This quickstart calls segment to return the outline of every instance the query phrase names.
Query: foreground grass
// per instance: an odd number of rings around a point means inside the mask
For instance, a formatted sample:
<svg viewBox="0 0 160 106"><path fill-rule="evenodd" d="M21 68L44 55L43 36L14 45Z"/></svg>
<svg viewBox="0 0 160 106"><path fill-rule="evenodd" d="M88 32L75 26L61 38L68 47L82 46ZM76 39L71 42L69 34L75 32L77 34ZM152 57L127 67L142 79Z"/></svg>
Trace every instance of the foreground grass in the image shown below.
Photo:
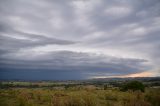
<svg viewBox="0 0 160 106"><path fill-rule="evenodd" d="M160 106L160 89L158 88L147 89L145 93L139 92L141 91L131 92L132 91L124 92L120 92L122 91L112 89L108 90L103 90L87 89L75 90L77 89L67 90L55 90L44 88L46 89L39 88L35 89L29 88L12 88L8 89L0 89L0 106Z"/></svg>

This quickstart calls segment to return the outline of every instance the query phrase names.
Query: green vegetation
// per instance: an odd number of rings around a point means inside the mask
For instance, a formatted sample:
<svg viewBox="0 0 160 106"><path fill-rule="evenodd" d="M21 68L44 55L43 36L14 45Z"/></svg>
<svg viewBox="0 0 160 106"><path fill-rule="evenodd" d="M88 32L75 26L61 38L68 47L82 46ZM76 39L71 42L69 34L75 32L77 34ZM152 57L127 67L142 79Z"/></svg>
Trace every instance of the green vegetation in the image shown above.
<svg viewBox="0 0 160 106"><path fill-rule="evenodd" d="M143 92L144 92L145 88L145 86L143 85L144 84L138 81L132 81L130 82L129 82L123 85L121 89L123 91L131 90L134 91L139 90Z"/></svg>

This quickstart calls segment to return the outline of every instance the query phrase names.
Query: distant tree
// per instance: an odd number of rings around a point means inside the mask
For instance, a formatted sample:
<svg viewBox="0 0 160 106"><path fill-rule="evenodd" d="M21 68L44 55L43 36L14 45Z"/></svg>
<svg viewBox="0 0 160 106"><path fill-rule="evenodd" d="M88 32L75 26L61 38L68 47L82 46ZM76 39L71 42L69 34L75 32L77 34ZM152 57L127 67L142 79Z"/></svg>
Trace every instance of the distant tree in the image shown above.
<svg viewBox="0 0 160 106"><path fill-rule="evenodd" d="M0 84L0 88L3 88L3 85L1 81Z"/></svg>
<svg viewBox="0 0 160 106"><path fill-rule="evenodd" d="M134 91L139 90L143 92L145 91L145 86L143 85L144 84L138 81L132 81L127 83L123 85L122 84L121 90L124 91L130 90Z"/></svg>
<svg viewBox="0 0 160 106"><path fill-rule="evenodd" d="M104 86L104 90L107 90L108 86L106 83Z"/></svg>

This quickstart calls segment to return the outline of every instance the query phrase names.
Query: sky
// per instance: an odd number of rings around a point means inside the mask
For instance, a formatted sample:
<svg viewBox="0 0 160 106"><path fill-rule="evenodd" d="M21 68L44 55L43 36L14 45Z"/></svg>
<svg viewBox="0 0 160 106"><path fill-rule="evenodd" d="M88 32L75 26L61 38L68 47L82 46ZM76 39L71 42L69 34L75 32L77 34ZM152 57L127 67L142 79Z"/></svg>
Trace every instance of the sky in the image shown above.
<svg viewBox="0 0 160 106"><path fill-rule="evenodd" d="M159 67L160 59L160 0L0 0L0 79L15 79L38 80L67 80L88 79L97 78L120 77L145 77L160 76L160 65Z"/></svg>

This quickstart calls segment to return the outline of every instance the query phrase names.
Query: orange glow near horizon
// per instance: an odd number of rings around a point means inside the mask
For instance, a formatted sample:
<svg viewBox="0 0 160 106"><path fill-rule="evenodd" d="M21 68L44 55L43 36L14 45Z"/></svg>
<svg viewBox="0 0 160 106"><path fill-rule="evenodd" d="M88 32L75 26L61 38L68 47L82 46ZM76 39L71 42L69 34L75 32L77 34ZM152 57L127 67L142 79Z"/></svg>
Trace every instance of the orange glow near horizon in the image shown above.
<svg viewBox="0 0 160 106"><path fill-rule="evenodd" d="M122 79L124 76L124 78L127 77L150 77L154 76L154 74L150 72L142 72L140 73L130 74L122 76L121 75Z"/></svg>
<svg viewBox="0 0 160 106"><path fill-rule="evenodd" d="M110 77L102 76L96 76L91 78L113 78L118 77L116 78L121 78L134 77L153 77L154 75L155 74L147 71L145 72L143 72L131 74L118 76L108 76Z"/></svg>

